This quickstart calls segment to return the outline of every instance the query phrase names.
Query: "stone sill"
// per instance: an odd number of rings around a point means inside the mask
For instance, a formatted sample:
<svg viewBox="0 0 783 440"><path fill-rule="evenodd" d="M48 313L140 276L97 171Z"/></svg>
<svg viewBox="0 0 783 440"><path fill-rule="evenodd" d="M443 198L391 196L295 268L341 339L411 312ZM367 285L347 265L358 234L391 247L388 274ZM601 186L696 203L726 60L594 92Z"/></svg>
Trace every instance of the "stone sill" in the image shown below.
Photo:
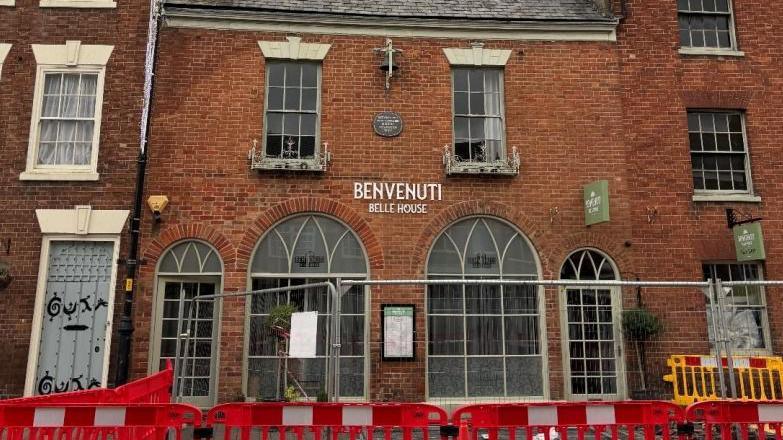
<svg viewBox="0 0 783 440"><path fill-rule="evenodd" d="M19 180L26 181L99 181L99 173L90 171L86 172L51 171L45 171L37 170L35 171L30 171L22 172L19 177Z"/></svg>
<svg viewBox="0 0 783 440"><path fill-rule="evenodd" d="M251 169L261 171L281 171L304 172L325 172L325 167L315 159L263 159L258 161L254 161L251 165Z"/></svg>
<svg viewBox="0 0 783 440"><path fill-rule="evenodd" d="M709 193L695 193L691 199L695 202L732 202L755 203L761 203L762 200L760 196L749 194L731 194Z"/></svg>
<svg viewBox="0 0 783 440"><path fill-rule="evenodd" d="M704 56L717 56L740 57L744 57L745 53L744 52L732 49L719 49L701 48L683 47L678 50L679 54L683 55Z"/></svg>
<svg viewBox="0 0 783 440"><path fill-rule="evenodd" d="M467 164L463 163L458 165L453 165L446 171L447 175L487 175L510 176L515 176L519 174L518 170L506 164L501 165L488 163L486 164Z"/></svg>

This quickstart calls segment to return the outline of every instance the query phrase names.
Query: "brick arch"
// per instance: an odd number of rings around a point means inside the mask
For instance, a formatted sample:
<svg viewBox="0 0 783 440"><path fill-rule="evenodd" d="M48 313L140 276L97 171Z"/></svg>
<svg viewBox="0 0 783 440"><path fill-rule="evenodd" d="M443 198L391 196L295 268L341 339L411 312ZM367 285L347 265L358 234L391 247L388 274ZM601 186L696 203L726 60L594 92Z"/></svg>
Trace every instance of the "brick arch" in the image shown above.
<svg viewBox="0 0 783 440"><path fill-rule="evenodd" d="M330 215L340 220L353 230L363 245L367 254L369 270L374 273L384 268L384 260L382 246L366 221L355 211L346 205L331 199L303 197L290 199L272 207L261 214L246 231L237 249L237 272L247 272L251 257L258 242L269 229L281 220L294 215L308 213Z"/></svg>
<svg viewBox="0 0 783 440"><path fill-rule="evenodd" d="M559 277L561 266L569 255L575 251L586 248L592 248L601 252L614 262L618 270L618 276L622 279L627 278L628 270L633 267L630 254L630 248L626 247L616 239L614 240L609 236L605 234L601 234L590 231L576 234L571 234L563 241L562 246L553 253L553 273L554 277Z"/></svg>
<svg viewBox="0 0 783 440"><path fill-rule="evenodd" d="M224 272L230 271L236 263L236 250L234 246L228 238L218 231L208 226L199 224L181 224L168 227L156 238L150 241L142 253L143 257L147 262L146 269L154 272L157 265L158 260L170 246L179 241L191 239L198 239L210 244L217 250L223 262L223 268Z"/></svg>
<svg viewBox="0 0 783 440"><path fill-rule="evenodd" d="M538 225L519 210L508 205L489 201L472 200L459 203L450 206L435 217L422 231L417 241L411 261L411 272L421 277L425 277L426 258L435 240L444 229L453 223L463 218L471 216L487 216L500 218L513 225L523 233L530 242L540 261L543 274L549 273L551 267L550 259L546 250L548 245L554 241L550 233L542 230Z"/></svg>

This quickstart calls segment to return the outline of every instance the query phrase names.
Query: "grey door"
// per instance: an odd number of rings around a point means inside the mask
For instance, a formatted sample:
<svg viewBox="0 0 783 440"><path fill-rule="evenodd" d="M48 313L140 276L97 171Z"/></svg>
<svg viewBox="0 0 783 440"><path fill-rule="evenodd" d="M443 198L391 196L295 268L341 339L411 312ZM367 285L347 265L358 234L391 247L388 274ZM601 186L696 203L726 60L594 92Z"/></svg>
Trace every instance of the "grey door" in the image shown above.
<svg viewBox="0 0 783 440"><path fill-rule="evenodd" d="M82 241L54 241L50 246L40 341L33 393L46 394L87 389L104 386L102 382L106 365L104 365L107 333L109 322L112 287L111 282L114 248L113 242Z"/></svg>

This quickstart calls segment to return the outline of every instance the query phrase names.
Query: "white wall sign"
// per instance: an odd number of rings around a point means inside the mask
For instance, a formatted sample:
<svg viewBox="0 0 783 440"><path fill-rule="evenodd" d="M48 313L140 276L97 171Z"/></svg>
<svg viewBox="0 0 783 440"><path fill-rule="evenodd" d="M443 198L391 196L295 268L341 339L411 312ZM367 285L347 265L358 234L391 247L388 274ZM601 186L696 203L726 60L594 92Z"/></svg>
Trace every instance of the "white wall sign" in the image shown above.
<svg viewBox="0 0 783 440"><path fill-rule="evenodd" d="M317 328L317 312L312 312L299 312L291 314L291 325L289 347L289 358L316 358Z"/></svg>
<svg viewBox="0 0 783 440"><path fill-rule="evenodd" d="M367 204L367 212L374 213L407 214L424 214L428 213L429 204L424 202L442 200L442 185L433 183L376 182L353 182L354 199L374 201Z"/></svg>
<svg viewBox="0 0 783 440"><path fill-rule="evenodd" d="M382 356L384 360L395 359L414 359L414 307L411 305L382 305L383 327L383 351Z"/></svg>

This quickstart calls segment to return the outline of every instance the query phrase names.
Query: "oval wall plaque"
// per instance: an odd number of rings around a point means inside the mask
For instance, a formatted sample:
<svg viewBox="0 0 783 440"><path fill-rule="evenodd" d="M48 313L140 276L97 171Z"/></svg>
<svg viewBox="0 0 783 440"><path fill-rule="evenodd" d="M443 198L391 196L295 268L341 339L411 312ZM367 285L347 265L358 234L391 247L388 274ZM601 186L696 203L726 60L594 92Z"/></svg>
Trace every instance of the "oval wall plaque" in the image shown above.
<svg viewBox="0 0 783 440"><path fill-rule="evenodd" d="M385 137L394 137L400 135L403 129L403 121L401 116L399 113L386 111L378 113L374 116L373 125L374 130L377 135Z"/></svg>

